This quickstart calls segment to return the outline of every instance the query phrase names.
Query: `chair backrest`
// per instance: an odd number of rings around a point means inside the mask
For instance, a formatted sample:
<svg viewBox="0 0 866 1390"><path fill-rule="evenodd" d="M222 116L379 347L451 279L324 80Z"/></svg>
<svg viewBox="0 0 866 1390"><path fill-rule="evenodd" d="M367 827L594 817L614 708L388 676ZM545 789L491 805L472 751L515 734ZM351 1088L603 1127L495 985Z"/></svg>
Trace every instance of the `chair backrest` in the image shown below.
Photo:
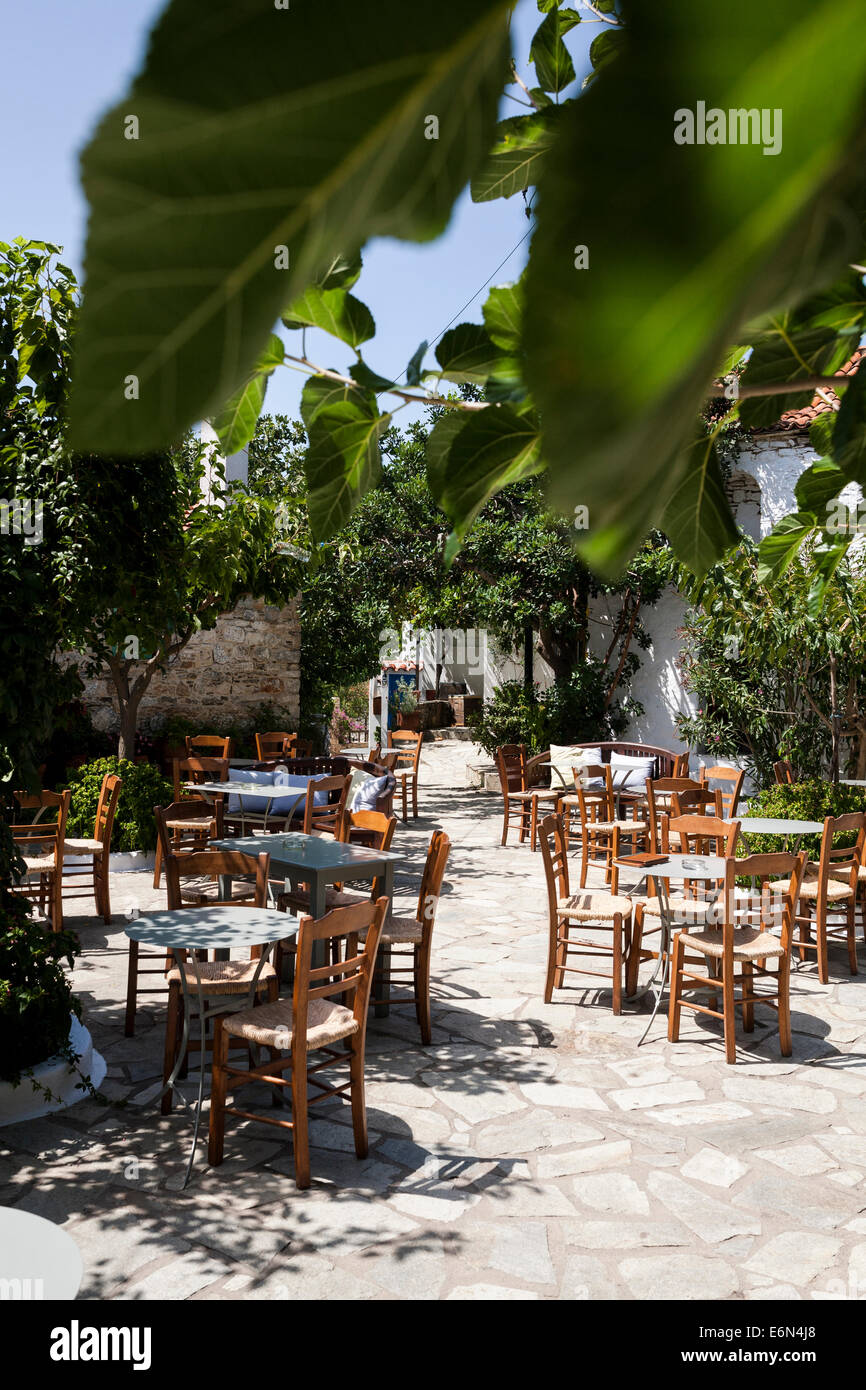
<svg viewBox="0 0 866 1390"><path fill-rule="evenodd" d="M92 838L102 843L105 855L109 852L113 825L123 780L116 774L106 774L102 783L96 814Z"/></svg>
<svg viewBox="0 0 866 1390"><path fill-rule="evenodd" d="M670 776L674 778L688 778L690 775L690 753L687 751L676 756Z"/></svg>
<svg viewBox="0 0 866 1390"><path fill-rule="evenodd" d="M185 781L199 784L208 782L227 781L229 777L229 765L227 757L218 758L208 757L190 757L173 761L174 796L176 801L182 800L185 795L191 794L184 786Z"/></svg>
<svg viewBox="0 0 866 1390"><path fill-rule="evenodd" d="M661 817L662 852L704 856L709 855L727 858L734 855L740 826L739 820L727 821L717 816L696 814L692 815Z"/></svg>
<svg viewBox="0 0 866 1390"><path fill-rule="evenodd" d="M301 739L295 736L294 744L290 755L296 758L311 758L313 755L313 746L312 741Z"/></svg>
<svg viewBox="0 0 866 1390"><path fill-rule="evenodd" d="M181 896L180 881L182 877L214 877L224 873L236 877L252 874L255 878L255 893L254 906L261 908L267 907L269 854L266 850L256 856L233 851L208 850L177 855L170 850L165 856L168 900L168 910L175 910L196 906L195 903L184 902ZM216 899L216 904L231 905L234 901L230 895L228 899ZM214 900L208 899L208 906L214 905Z"/></svg>
<svg viewBox="0 0 866 1390"><path fill-rule="evenodd" d="M575 790L578 802L581 825L585 826L602 821L609 821L615 819L615 800L611 768L608 763L574 768ZM602 787L592 787L585 784L591 779L603 782Z"/></svg>
<svg viewBox="0 0 866 1390"><path fill-rule="evenodd" d="M722 793L719 789L713 790L699 784L697 788L691 787L679 792L673 792L671 796L671 814L677 818L691 815L702 814L713 816L719 819L725 819L723 811Z"/></svg>
<svg viewBox="0 0 866 1390"><path fill-rule="evenodd" d="M502 794L506 799L510 792L526 791L526 750L525 745L502 745L496 752L496 763L499 774Z"/></svg>
<svg viewBox="0 0 866 1390"><path fill-rule="evenodd" d="M21 855L28 858L46 858L53 854L55 870L59 871L62 866L66 825L71 799L71 791L67 789L59 793L44 789L36 794L16 793L15 798L21 809L39 811L43 809L56 810L56 821L39 820L23 823L13 823L10 827L12 836Z"/></svg>
<svg viewBox="0 0 866 1390"><path fill-rule="evenodd" d="M726 819L732 819L736 814L746 771L723 765L711 767L701 767L701 784L708 787L711 781L721 783L722 807L722 813Z"/></svg>
<svg viewBox="0 0 866 1390"><path fill-rule="evenodd" d="M178 845L174 843L174 832L169 827L169 822L185 821L200 821L206 817L210 817L213 827L213 838L222 837L222 802L212 803L200 797L189 796L164 807L155 807L154 812L159 840L163 856L178 852Z"/></svg>
<svg viewBox="0 0 866 1390"><path fill-rule="evenodd" d="M294 748L297 737L295 733L276 731L255 734L255 739L258 759L262 761L272 758L279 758L290 753Z"/></svg>
<svg viewBox="0 0 866 1390"><path fill-rule="evenodd" d="M375 961L384 920L389 904L386 896L377 900L332 910L316 921L309 916L301 916L297 939L296 970L293 997L291 1048L295 1058L305 1055L311 1000L348 995L340 1002L351 1009L358 1028L362 1051ZM320 941L333 942L345 938L345 951L326 950L327 965L312 968L313 944ZM362 931L366 933L363 946L359 948L359 935Z"/></svg>
<svg viewBox="0 0 866 1390"><path fill-rule="evenodd" d="M563 820L561 816L553 814L544 818L540 824L539 833L547 887L550 923L552 928L558 923L557 912L559 901L570 896L568 857Z"/></svg>
<svg viewBox="0 0 866 1390"><path fill-rule="evenodd" d="M664 748L625 741L617 740L604 742L578 743L571 746L576 748L597 749L600 753L602 763L609 763L612 753L628 756L651 758L655 759L654 777L665 777L678 775L675 770L678 760L689 755L679 755L672 751ZM549 759L549 752L543 756Z"/></svg>
<svg viewBox="0 0 866 1390"><path fill-rule="evenodd" d="M662 815L673 813L672 794L700 789L700 784L687 777L669 777L646 781L646 795L649 814L650 844L654 850L658 849L660 841L660 819Z"/></svg>
<svg viewBox="0 0 866 1390"><path fill-rule="evenodd" d="M355 812L346 811L343 820L343 838L345 842L363 845L386 852L390 847L397 824L396 816L389 816L380 811L370 810L364 810Z"/></svg>
<svg viewBox="0 0 866 1390"><path fill-rule="evenodd" d="M338 775L310 781L307 790L304 807L303 833L308 835L316 831L332 833L337 840L341 838L342 822L351 779L351 775ZM315 797L326 792L329 798L327 804L315 805Z"/></svg>
<svg viewBox="0 0 866 1390"><path fill-rule="evenodd" d="M232 741L230 737L203 734L195 736L186 736L185 742L187 757L203 756L229 759L232 755Z"/></svg>
<svg viewBox="0 0 866 1390"><path fill-rule="evenodd" d="M451 847L451 840L443 830L435 830L430 840L420 888L416 920L422 923L423 937L426 941L432 932L437 908Z"/></svg>
<svg viewBox="0 0 866 1390"><path fill-rule="evenodd" d="M389 732L389 748L398 752L398 766L412 771L413 775L417 775L418 768L422 749L423 737L420 732L408 730L397 730Z"/></svg>
<svg viewBox="0 0 866 1390"><path fill-rule="evenodd" d="M793 784L794 779L793 774L793 768L791 762L786 760L779 760L773 764L776 783L780 785Z"/></svg>
<svg viewBox="0 0 866 1390"><path fill-rule="evenodd" d="M818 891L817 910L819 914L826 909L826 892L828 879L847 882L855 896L857 892L859 867L863 862L866 839L866 813L850 813L836 817L827 817L824 822L818 868ZM838 835L853 843L846 846L833 844Z"/></svg>
<svg viewBox="0 0 866 1390"><path fill-rule="evenodd" d="M783 853L754 855L741 859L729 858L726 864L724 893L717 906L721 911L724 952L730 958L734 947L736 930L743 926L765 931L780 929L781 943L787 953L790 949L800 888L806 867L806 854L802 852L798 854ZM769 885L773 879L786 879L789 885L784 893L773 892ZM747 892L737 886L737 880L744 877L751 879L753 888Z"/></svg>

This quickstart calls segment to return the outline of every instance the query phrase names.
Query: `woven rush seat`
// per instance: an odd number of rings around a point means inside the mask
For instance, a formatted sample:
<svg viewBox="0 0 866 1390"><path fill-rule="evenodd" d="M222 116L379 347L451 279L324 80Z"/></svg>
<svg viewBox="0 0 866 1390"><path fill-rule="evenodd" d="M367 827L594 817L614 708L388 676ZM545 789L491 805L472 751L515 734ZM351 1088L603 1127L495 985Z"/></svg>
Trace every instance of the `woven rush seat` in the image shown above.
<svg viewBox="0 0 866 1390"><path fill-rule="evenodd" d="M850 868L841 864L837 869L831 866L829 876L833 878L843 879L847 881L850 875ZM858 883L866 882L866 865L860 865L858 869ZM818 866L810 864L807 869L807 873L817 871Z"/></svg>
<svg viewBox="0 0 866 1390"><path fill-rule="evenodd" d="M586 829L591 833L601 831L612 832L615 828L623 832L630 832L642 833L648 830L648 821L623 818L618 818L610 820L587 821ZM561 798L563 806L579 808L579 802L576 797L566 796Z"/></svg>
<svg viewBox="0 0 866 1390"><path fill-rule="evenodd" d="M101 854L104 847L102 841L91 838L75 838L71 839L64 839L63 844L64 854Z"/></svg>
<svg viewBox="0 0 866 1390"><path fill-rule="evenodd" d="M325 896L325 906L328 911L338 907L353 906L370 900L369 892L353 892L326 887ZM278 904L284 904L310 913L310 897L308 892L299 891L288 893L283 892L278 895Z"/></svg>
<svg viewBox="0 0 866 1390"><path fill-rule="evenodd" d="M831 877L827 882L826 888L828 901L842 901L852 897L852 891L849 885ZM819 892L819 883L817 878L804 878L800 888L799 899L817 900ZM781 879L770 882L771 891L781 893L789 892L790 881Z"/></svg>
<svg viewBox="0 0 866 1390"><path fill-rule="evenodd" d="M281 1000L225 1016L223 1023L224 1030L230 1035L261 1046L291 1049L293 1029L293 1010L291 1000ZM320 998L308 1000L307 1046L311 1049L326 1047L360 1031L360 1026L350 1009Z"/></svg>
<svg viewBox="0 0 866 1390"><path fill-rule="evenodd" d="M55 862L53 854L39 857L24 857L24 861L26 866L26 874L41 873L54 870L55 866Z"/></svg>
<svg viewBox="0 0 866 1390"><path fill-rule="evenodd" d="M523 791L509 791L509 799L514 800L549 799L556 799L558 796L557 790L550 788L539 787Z"/></svg>
<svg viewBox="0 0 866 1390"><path fill-rule="evenodd" d="M423 934L423 924L418 919L408 916L393 914L387 922L387 930L383 930L380 939L380 945L412 943L421 942ZM365 939L365 932L360 934L361 941Z"/></svg>
<svg viewBox="0 0 866 1390"><path fill-rule="evenodd" d="M560 901L557 908L557 916L572 920L592 922L607 920L613 921L616 916L628 917L632 910L632 902L629 898L606 893L587 891L579 891Z"/></svg>
<svg viewBox="0 0 866 1390"><path fill-rule="evenodd" d="M247 991L253 980L258 963L257 959L244 961L200 962L198 968L204 994L211 995L242 993ZM274 967L267 963L262 967L257 983L257 989L265 986L269 980L277 979ZM185 966L187 988L195 989L197 985L194 965L187 962ZM175 966L167 974L168 983L181 983L180 967Z"/></svg>
<svg viewBox="0 0 866 1390"><path fill-rule="evenodd" d="M207 832L214 823L214 816L203 816L184 819L170 819L165 822L168 829L180 831L197 832Z"/></svg>
<svg viewBox="0 0 866 1390"><path fill-rule="evenodd" d="M705 919L708 913L716 908L716 904L713 900L689 898L681 895L671 895L668 900L669 906L669 912L670 916L685 918L690 917L694 920L699 921ZM660 899L656 897L641 899L644 915L660 917L661 913Z"/></svg>
<svg viewBox="0 0 866 1390"><path fill-rule="evenodd" d="M779 938L769 932L744 927L736 930L734 934L733 957L734 961L749 962L766 958L778 958L785 955L785 948ZM679 938L685 949L693 949L704 955L720 959L724 956L723 928L712 928L700 932L690 931L681 932Z"/></svg>
<svg viewBox="0 0 866 1390"><path fill-rule="evenodd" d="M210 901L218 901L220 897L218 883L212 879L203 877L191 877L180 882L180 898L186 902L206 903ZM233 879L231 885L231 896L234 901L251 901L255 896L255 883L244 879Z"/></svg>

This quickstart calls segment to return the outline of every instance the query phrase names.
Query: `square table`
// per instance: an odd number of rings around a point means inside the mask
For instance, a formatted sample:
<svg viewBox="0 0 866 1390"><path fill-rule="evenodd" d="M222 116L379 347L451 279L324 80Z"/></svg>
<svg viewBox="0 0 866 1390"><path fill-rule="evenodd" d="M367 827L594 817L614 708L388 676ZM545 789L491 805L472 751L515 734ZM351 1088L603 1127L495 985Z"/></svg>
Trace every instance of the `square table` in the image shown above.
<svg viewBox="0 0 866 1390"><path fill-rule="evenodd" d="M185 963L193 965L199 1011L201 1048L198 1093L192 1146L183 1186L187 1186L193 1166L201 1121L205 1064L206 1021L218 1013L236 1012L252 1005L259 976L274 942L297 936L299 922L297 918L275 910L237 904L207 904L195 907L151 912L133 919L125 933L130 939L171 953L178 964L184 1003L183 1031L177 1058L167 1081L159 1093L158 1100L171 1088L185 1104L189 1103L175 1084L187 1051L193 999L187 986ZM204 1010L204 998L197 954L200 950L228 951L233 948L248 948L257 946L263 948L253 979L245 994L211 997L207 1016Z"/></svg>
<svg viewBox="0 0 866 1390"><path fill-rule="evenodd" d="M263 823L266 831L271 804L276 800L289 799L293 792L297 792L294 802L289 812L279 811L277 819L281 821L291 819L300 803L306 799L308 787L301 788L263 783L245 782L239 779L220 782L185 783L186 789L201 793L207 793L211 795L236 795L240 803L239 809L242 828L246 828L243 804L243 796L256 797L267 802ZM250 815L260 815L257 811Z"/></svg>
<svg viewBox="0 0 866 1390"><path fill-rule="evenodd" d="M213 848L255 855L265 852L270 854L271 867L290 884L307 883L310 887L310 914L316 921L326 913L326 887L335 883L384 878L384 894L389 898L389 916L394 888L394 865L403 861L404 855L344 843L337 840L291 832L287 833L226 839L211 842ZM377 973L385 985L384 997L388 998L389 948L380 946ZM230 876L220 876L220 895L227 898L231 892ZM387 1016L389 1010L387 1004L376 1004L376 1016ZM387 934L388 917L383 930Z"/></svg>

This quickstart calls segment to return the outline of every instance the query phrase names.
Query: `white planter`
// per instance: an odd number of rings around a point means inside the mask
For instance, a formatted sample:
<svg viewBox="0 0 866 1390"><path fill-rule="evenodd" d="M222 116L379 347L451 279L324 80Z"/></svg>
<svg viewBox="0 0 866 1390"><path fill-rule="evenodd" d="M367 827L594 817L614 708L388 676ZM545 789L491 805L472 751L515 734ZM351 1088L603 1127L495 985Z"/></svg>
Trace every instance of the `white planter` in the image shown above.
<svg viewBox="0 0 866 1390"><path fill-rule="evenodd" d="M47 1059L32 1069L33 1077L42 1086L48 1088L55 1099L49 1101L41 1090L34 1089L29 1076L24 1076L17 1087L0 1080L0 1127L25 1120L35 1119L68 1107L85 1098L89 1092L78 1088L82 1075L89 1077L94 1087L98 1089L105 1077L107 1068L104 1058L94 1050L90 1033L73 1014L71 1021L69 1040L74 1052L78 1054L78 1071L71 1069L65 1058L57 1056Z"/></svg>

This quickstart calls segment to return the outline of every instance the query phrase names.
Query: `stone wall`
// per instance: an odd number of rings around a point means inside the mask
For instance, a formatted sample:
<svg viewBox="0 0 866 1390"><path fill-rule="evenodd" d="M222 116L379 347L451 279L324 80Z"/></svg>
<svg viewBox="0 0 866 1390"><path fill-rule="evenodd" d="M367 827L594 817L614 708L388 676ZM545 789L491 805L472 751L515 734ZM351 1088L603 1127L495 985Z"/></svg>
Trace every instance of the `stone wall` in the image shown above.
<svg viewBox="0 0 866 1390"><path fill-rule="evenodd" d="M156 673L140 708L139 727L145 731L172 715L200 721L203 732L220 732L222 726L241 721L264 703L286 712L290 728L296 728L299 713L300 627L296 602L281 609L264 605L261 600L245 599L231 612L220 617L214 629L195 634L164 675ZM95 725L105 729L116 729L117 719L110 679L86 679L84 699Z"/></svg>

